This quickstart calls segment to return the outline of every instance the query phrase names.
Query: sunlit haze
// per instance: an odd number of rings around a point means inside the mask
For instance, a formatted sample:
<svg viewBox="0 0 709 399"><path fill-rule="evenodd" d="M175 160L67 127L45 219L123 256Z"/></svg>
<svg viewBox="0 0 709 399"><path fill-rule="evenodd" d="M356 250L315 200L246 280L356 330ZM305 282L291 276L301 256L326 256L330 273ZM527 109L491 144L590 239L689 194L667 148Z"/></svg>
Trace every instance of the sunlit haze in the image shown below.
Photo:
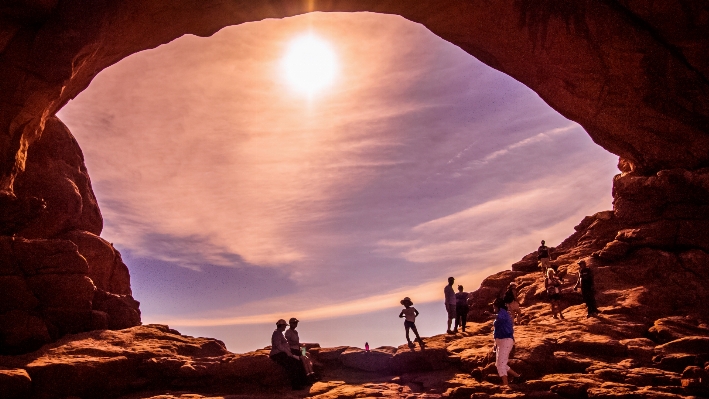
<svg viewBox="0 0 709 399"><path fill-rule="evenodd" d="M141 302L144 323L165 323L187 334L220 338L235 353L268 346L276 319L298 317L301 341L329 346L398 345L405 342L403 323L398 317L400 299L408 295L421 313L416 322L423 336L446 332L442 290L451 275L470 292L478 287L483 277L506 268L545 241L557 246L586 215L611 208L611 180L618 158L594 144L581 127L553 111L534 92L416 24L397 16L368 13L334 14L316 13L282 20L269 20L225 28L209 38L186 36L152 50L137 53L98 74L90 86L58 113L80 143L105 222L103 236L118 248L130 270L134 297Z"/></svg>
<svg viewBox="0 0 709 399"><path fill-rule="evenodd" d="M336 60L335 55L329 44L320 38L311 33L299 36L290 43L286 54L283 59L283 64L284 72L288 81L296 90L311 96L331 84L335 76L336 68Z"/></svg>

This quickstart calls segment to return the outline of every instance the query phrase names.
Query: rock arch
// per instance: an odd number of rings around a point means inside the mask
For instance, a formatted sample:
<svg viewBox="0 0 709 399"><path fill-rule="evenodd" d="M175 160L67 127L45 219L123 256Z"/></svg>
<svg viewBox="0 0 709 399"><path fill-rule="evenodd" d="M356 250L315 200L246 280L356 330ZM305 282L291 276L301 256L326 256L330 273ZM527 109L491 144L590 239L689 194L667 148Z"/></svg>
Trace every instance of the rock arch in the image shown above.
<svg viewBox="0 0 709 399"><path fill-rule="evenodd" d="M98 1L26 1L0 8L3 24L0 33L0 168L0 189L11 194L14 177L23 167L27 148L40 134L46 120L87 86L98 72L130 54L165 43L185 34L208 36L226 26L270 18L281 18L312 11L367 11L400 15L423 26L489 65L526 84L563 115L581 124L597 144L627 160L635 170L647 173L674 168L694 169L709 165L709 45L704 38L709 36L709 7L702 1L651 2L622 0L569 2L561 0L412 1L332 0L245 2L223 0Z"/></svg>

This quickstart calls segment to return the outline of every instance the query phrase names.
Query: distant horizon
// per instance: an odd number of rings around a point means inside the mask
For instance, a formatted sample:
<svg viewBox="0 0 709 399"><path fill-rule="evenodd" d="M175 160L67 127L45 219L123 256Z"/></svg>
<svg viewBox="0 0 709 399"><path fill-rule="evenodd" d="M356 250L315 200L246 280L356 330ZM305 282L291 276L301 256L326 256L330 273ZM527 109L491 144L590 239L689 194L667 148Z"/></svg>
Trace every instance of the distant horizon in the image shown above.
<svg viewBox="0 0 709 399"><path fill-rule="evenodd" d="M136 53L98 74L89 87L57 113L80 143L104 220L103 237L114 244L130 269L134 297L140 301L144 324L167 324L185 334L219 338L233 352L247 352L268 346L277 318L299 317L302 340L328 346L397 346L404 342L403 322L398 318L399 300L409 295L422 313L416 324L423 336L446 332L442 290L449 275L473 292L486 276L505 269L538 247L540 239L557 246L585 216L612 208L611 185L618 158L592 142L582 127L555 112L529 88L486 65L419 25L397 16L368 13L320 13L227 27L208 38L187 35L154 49ZM315 34L328 51L318 55L333 68L313 74L307 61L295 78L282 70L295 38ZM317 79L327 73L332 77L298 89L291 79Z"/></svg>

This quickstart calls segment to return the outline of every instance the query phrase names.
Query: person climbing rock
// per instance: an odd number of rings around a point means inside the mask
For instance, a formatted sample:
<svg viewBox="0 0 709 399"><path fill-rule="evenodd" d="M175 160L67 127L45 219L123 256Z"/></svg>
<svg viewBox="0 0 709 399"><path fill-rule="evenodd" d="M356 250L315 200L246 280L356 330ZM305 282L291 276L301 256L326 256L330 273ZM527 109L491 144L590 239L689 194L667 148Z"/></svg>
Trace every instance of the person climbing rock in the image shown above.
<svg viewBox="0 0 709 399"><path fill-rule="evenodd" d="M545 271L550 267L551 256L549 247L546 246L544 240L541 240L541 244L537 251L537 258L539 262L539 266L543 273Z"/></svg>
<svg viewBox="0 0 709 399"><path fill-rule="evenodd" d="M415 324L415 318L420 314L413 306L413 304L409 297L406 297L399 302L404 306L404 309L400 312L399 317L401 318L405 318L404 324L406 337L409 347L413 349L415 345L411 342L409 334L409 330L413 330L416 337L416 341L419 342L421 349L424 349L425 345L423 341L420 337Z"/></svg>
<svg viewBox="0 0 709 399"><path fill-rule="evenodd" d="M504 302L507 304L508 311L512 318L515 323L518 323L521 315L520 305L517 299L516 283L510 282L506 291L503 297Z"/></svg>
<svg viewBox="0 0 709 399"><path fill-rule="evenodd" d="M553 318L559 318L564 319L561 309L560 298L561 300L561 282L556 273L552 268L548 268L546 275L545 284L546 292L550 302Z"/></svg>
<svg viewBox="0 0 709 399"><path fill-rule="evenodd" d="M273 331L271 342L271 350L269 356L272 360L284 368L290 380L293 390L299 390L304 388L308 383L306 374L300 357L292 354L291 349L283 333L288 325L285 320L279 319L276 324L276 330Z"/></svg>
<svg viewBox="0 0 709 399"><path fill-rule="evenodd" d="M460 325L462 332L465 332L467 319L467 315L469 310L468 302L468 297L469 293L463 291L463 286L458 284L458 291L460 292L455 293L456 301L456 313L455 326L454 331L458 331L457 330Z"/></svg>
<svg viewBox="0 0 709 399"><path fill-rule="evenodd" d="M296 329L300 320L294 317L289 319L289 328L285 332L285 337L288 342L292 354L300 357L306 372L306 375L310 378L314 378L313 364L306 351L304 346L300 344L298 331Z"/></svg>
<svg viewBox="0 0 709 399"><path fill-rule="evenodd" d="M509 385L508 374L518 379L520 375L511 369L508 364L509 356L514 344L514 329L512 320L507 310L507 306L502 298L497 298L493 304L493 309L497 316L494 322L494 330L493 334L495 343L496 353L496 361L495 363L498 373L502 380L502 385Z"/></svg>
<svg viewBox="0 0 709 399"><path fill-rule="evenodd" d="M593 273L591 269L587 265L584 259L577 261L579 267L578 278L574 288L577 291L580 286L584 302L587 307L587 317L596 316L599 312L595 298L595 291Z"/></svg>
<svg viewBox="0 0 709 399"><path fill-rule="evenodd" d="M448 277L448 285L444 287L445 303L448 318L447 323L447 334L452 334L455 332L451 330L451 325L454 319L456 319L456 301L455 292L453 288L454 281L455 281L454 277Z"/></svg>

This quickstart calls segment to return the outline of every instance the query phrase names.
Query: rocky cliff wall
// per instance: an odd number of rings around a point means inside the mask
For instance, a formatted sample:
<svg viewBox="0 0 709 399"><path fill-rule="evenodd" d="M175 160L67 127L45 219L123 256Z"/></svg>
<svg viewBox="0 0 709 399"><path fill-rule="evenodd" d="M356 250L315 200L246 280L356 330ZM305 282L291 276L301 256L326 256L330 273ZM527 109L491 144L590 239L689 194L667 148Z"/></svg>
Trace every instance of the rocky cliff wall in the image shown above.
<svg viewBox="0 0 709 399"><path fill-rule="evenodd" d="M16 178L16 194L28 198L35 198L38 205L35 217L15 217L12 224L14 235L0 236L0 353L18 353L33 350L66 334L105 328L117 329L130 327L140 324L139 303L132 298L129 272L118 251L109 243L99 237L102 227L102 217L93 193L81 150L70 132L55 116L48 119L42 136L28 152L25 170Z"/></svg>

